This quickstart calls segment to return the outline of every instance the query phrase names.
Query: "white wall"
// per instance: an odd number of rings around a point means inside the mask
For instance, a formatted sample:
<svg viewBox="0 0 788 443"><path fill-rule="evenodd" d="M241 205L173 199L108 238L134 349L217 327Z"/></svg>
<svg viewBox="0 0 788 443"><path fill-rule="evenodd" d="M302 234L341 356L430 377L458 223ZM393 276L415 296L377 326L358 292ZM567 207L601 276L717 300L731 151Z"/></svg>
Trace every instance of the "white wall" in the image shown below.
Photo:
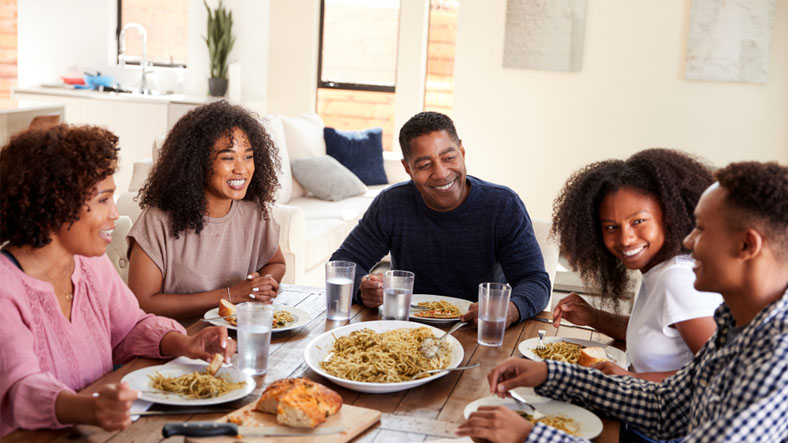
<svg viewBox="0 0 788 443"><path fill-rule="evenodd" d="M114 76L125 87L138 87L140 75L138 67L121 68L115 64L116 50L115 33L117 17L117 2L110 0L18 0L18 85L32 86L44 83L56 83L62 75L81 75L83 71L97 71ZM224 5L233 12L235 34L238 39L229 60L241 62L242 101L257 104L266 100L268 70L269 0L227 0ZM190 95L205 96L208 90L209 62L207 48L202 38L205 33L207 13L201 0L189 0L188 23L188 59L183 86L176 85L175 70L158 68L149 77L153 88L170 89ZM128 39L138 38L136 32L129 32ZM219 0L209 0L209 6L215 7Z"/></svg>
<svg viewBox="0 0 788 443"><path fill-rule="evenodd" d="M468 173L511 187L521 195L533 218L550 219L552 202L570 173L588 163L612 157L623 158L645 147L671 147L691 151L720 166L739 159L774 160L788 164L788 1L777 1L769 77L766 85L713 82L687 81L683 77L691 0L620 0L588 1L583 64L579 74L502 68L506 1L462 0L460 7L456 45L454 119L466 149Z"/></svg>

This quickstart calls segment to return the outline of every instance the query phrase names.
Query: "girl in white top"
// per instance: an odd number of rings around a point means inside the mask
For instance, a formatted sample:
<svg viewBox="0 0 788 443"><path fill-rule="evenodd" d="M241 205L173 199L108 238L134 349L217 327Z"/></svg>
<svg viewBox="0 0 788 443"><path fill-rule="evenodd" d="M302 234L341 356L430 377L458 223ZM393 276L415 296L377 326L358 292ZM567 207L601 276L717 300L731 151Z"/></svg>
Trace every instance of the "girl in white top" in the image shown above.
<svg viewBox="0 0 788 443"><path fill-rule="evenodd" d="M719 295L699 292L694 289L693 262L682 245L682 240L694 227L693 210L701 194L713 181L710 169L688 154L668 149L650 149L639 152L625 161L609 160L589 165L571 176L555 203L552 233L559 237L562 252L588 285L613 302L616 307L628 284L627 270L639 270L643 275L643 283L630 316L594 308L574 292L560 301L552 313L556 328L562 317L578 325L589 325L614 339L627 341L628 354L634 374L610 362L600 363L597 368L608 374L627 374L654 381L661 381L689 362L717 329L711 315L722 300Z"/></svg>

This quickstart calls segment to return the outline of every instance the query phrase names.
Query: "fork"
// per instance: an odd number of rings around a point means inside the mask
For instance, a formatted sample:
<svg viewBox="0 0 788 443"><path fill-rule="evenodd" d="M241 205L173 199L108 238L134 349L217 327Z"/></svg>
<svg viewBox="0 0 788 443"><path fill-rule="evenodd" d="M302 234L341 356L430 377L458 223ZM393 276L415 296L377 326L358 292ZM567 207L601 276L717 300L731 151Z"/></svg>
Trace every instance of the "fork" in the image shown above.
<svg viewBox="0 0 788 443"><path fill-rule="evenodd" d="M456 371L469 369L474 368L480 366L480 363L476 363L471 365L465 366L460 366L452 368L436 369L429 370L423 371L415 374L410 378L415 379L424 375L432 374L441 372Z"/></svg>
<svg viewBox="0 0 788 443"><path fill-rule="evenodd" d="M539 342L536 348L537 350L542 351L546 349L547 349L543 341L544 338L546 333L546 330L538 330Z"/></svg>

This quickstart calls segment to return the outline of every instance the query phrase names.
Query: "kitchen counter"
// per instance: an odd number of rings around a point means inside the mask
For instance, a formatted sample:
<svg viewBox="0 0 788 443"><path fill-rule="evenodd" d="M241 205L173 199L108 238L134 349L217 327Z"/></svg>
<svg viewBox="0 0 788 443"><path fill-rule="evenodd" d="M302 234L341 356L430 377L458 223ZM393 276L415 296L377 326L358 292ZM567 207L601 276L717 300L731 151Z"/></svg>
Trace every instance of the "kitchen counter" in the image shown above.
<svg viewBox="0 0 788 443"><path fill-rule="evenodd" d="M28 94L53 95L66 97L85 98L100 100L107 100L131 102L158 103L170 103L196 105L208 103L218 98L207 96L195 96L180 94L157 94L145 95L137 93L129 93L107 92L84 89L76 89L67 85L63 86L59 85L55 86L40 85L42 86L24 87L18 87L13 90L14 94Z"/></svg>

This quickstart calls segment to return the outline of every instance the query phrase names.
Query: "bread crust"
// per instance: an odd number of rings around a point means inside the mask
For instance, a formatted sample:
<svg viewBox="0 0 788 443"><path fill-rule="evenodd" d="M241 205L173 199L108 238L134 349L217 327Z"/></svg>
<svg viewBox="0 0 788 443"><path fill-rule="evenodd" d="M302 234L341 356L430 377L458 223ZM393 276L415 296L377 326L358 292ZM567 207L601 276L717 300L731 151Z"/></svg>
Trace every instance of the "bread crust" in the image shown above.
<svg viewBox="0 0 788 443"><path fill-rule="evenodd" d="M313 428L322 423L331 415L337 413L342 407L342 397L334 391L320 384L304 378L278 380L268 386L255 406L255 410L263 412L276 414L277 423L295 427Z"/></svg>
<svg viewBox="0 0 788 443"><path fill-rule="evenodd" d="M215 375L221 367L221 366L224 361L224 357L222 354L216 353L213 357L206 371L209 375Z"/></svg>
<svg viewBox="0 0 788 443"><path fill-rule="evenodd" d="M605 350L600 347L587 347L582 349L578 362L579 365L588 367L601 362L608 361Z"/></svg>
<svg viewBox="0 0 788 443"><path fill-rule="evenodd" d="M235 315L236 309L234 305L225 299L220 299L218 310L218 314L223 317L231 315Z"/></svg>

